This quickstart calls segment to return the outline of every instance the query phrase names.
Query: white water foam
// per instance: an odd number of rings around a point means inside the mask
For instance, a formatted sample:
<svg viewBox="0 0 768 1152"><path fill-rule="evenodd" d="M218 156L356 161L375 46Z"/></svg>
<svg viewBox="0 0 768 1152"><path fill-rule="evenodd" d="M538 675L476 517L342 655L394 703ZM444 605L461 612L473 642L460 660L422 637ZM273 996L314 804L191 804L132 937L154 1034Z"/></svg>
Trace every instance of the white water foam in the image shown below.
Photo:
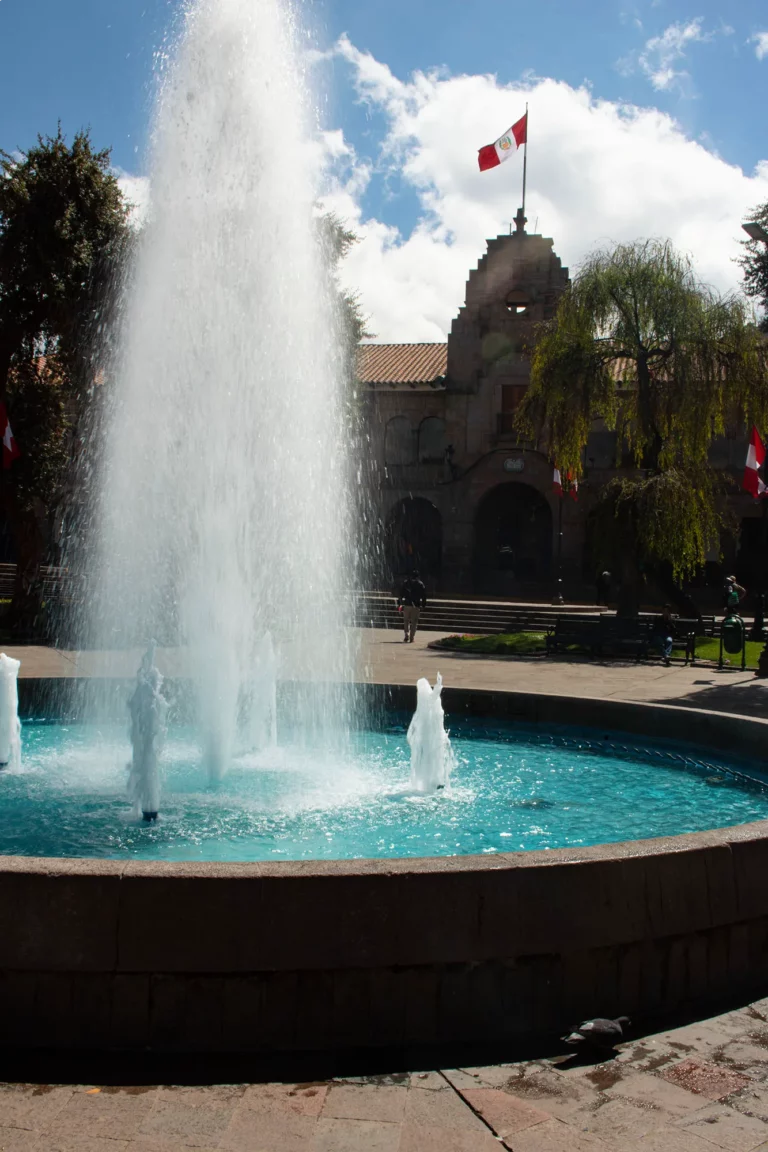
<svg viewBox="0 0 768 1152"><path fill-rule="evenodd" d="M114 375L100 526L102 586L96 613L103 647L149 640L188 646L198 690L198 723L210 777L220 778L249 730L262 745L276 739L274 655L265 649L266 634L298 654L291 672L298 681L348 682L352 660L344 627L343 588L349 569L349 519L346 478L344 364L333 288L317 227L309 99L294 17L281 0L199 0L186 8L184 30L159 93L153 140L150 217L143 233L123 315L123 337ZM309 741L328 744L344 724L342 692L334 700L305 697L295 720Z"/></svg>

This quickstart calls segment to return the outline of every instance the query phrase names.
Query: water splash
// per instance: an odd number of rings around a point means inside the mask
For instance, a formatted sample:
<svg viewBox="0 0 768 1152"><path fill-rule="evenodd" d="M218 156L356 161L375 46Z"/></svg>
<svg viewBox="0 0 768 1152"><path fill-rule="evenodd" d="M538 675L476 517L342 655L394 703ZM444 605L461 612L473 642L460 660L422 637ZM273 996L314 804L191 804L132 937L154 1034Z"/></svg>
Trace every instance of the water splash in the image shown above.
<svg viewBox="0 0 768 1152"><path fill-rule="evenodd" d="M154 663L155 645L151 644L143 659L137 675L137 684L129 703L131 721L130 732L133 754L129 770L128 795L135 807L137 815L142 814L145 821L152 821L157 818L160 806L161 783L160 760L167 731L168 704L161 692L163 678Z"/></svg>
<svg viewBox="0 0 768 1152"><path fill-rule="evenodd" d="M102 584L96 633L105 648L157 634L163 644L186 645L198 689L198 722L209 774L216 780L226 771L263 670L265 633L291 648L293 679L349 682L352 666L341 597L350 559L343 384L346 375L332 288L317 226L310 105L294 20L287 5L276 0L200 0L187 6L182 35L159 94L154 127L150 217L143 231L127 299L107 439L104 489L100 512ZM296 723L310 739L328 745L345 726L346 694L318 705L308 696ZM274 719L264 721L273 739Z"/></svg>
<svg viewBox="0 0 768 1152"><path fill-rule="evenodd" d="M417 706L407 732L407 738L411 751L411 787L414 791L429 793L446 786L455 765L455 759L449 736L445 729L444 714L441 697L442 677L438 672L434 689L430 685L428 679L422 678L417 681Z"/></svg>
<svg viewBox="0 0 768 1152"><path fill-rule="evenodd" d="M18 768L20 764L21 746L21 725L18 713L18 676L21 662L8 656L4 653L0 653L0 768L9 767Z"/></svg>

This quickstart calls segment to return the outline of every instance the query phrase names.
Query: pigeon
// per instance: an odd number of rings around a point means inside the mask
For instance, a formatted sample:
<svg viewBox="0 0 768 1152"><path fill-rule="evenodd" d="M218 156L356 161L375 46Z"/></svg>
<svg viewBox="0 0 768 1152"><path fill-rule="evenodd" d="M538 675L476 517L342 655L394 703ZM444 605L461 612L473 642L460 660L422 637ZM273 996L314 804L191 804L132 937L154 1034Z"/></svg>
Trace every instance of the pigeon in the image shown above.
<svg viewBox="0 0 768 1152"><path fill-rule="evenodd" d="M623 1027L630 1024L629 1018L622 1016L616 1019L596 1018L581 1023L568 1035L561 1038L565 1043L573 1045L580 1045L584 1044L603 1049L612 1049L623 1037Z"/></svg>

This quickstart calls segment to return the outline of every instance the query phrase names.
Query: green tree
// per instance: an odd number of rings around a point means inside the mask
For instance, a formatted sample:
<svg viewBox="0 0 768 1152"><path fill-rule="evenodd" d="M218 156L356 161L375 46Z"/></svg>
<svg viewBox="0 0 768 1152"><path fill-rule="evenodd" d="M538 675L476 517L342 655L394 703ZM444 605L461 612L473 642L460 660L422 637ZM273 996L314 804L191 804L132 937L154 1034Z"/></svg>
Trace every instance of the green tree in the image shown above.
<svg viewBox="0 0 768 1152"><path fill-rule="evenodd" d="M717 507L716 478L707 460L712 439L749 420L764 424L768 409L765 344L740 297L720 297L698 280L688 259L666 242L652 240L614 247L592 255L563 295L554 319L540 327L532 356L531 383L519 418L526 435L543 435L560 469L580 478L583 452L597 417L617 433L618 453L630 455L631 470L602 489L596 511L600 539L612 546L627 597L626 610L632 609L641 566L669 564L677 582L705 562L708 549L717 543L721 517Z"/></svg>
<svg viewBox="0 0 768 1152"><path fill-rule="evenodd" d="M21 155L0 152L0 394L7 402L11 423L23 456L0 477L0 503L15 539L19 560L11 621L27 626L36 598L36 577L44 552L46 515L60 485L71 454L71 431L78 419L78 410L93 381L94 369L88 358L108 282L126 244L128 208L110 166L110 150L95 151L87 131L78 133L69 146L60 129L55 136L39 137L36 145Z"/></svg>
<svg viewBox="0 0 768 1152"><path fill-rule="evenodd" d="M758 301L763 310L763 315L760 327L764 332L768 332L768 243L763 240L750 239L742 242L743 251L739 261L743 271L744 287L747 295ZM749 213L749 222L759 224L768 234L768 202Z"/></svg>

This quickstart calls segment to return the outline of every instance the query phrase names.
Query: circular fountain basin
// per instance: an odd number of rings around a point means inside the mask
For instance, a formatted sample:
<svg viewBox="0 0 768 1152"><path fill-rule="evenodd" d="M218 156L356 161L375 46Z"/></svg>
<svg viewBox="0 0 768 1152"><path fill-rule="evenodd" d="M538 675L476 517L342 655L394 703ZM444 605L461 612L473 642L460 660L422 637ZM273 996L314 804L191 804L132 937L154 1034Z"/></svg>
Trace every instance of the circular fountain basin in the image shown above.
<svg viewBox="0 0 768 1152"><path fill-rule="evenodd" d="M24 726L23 765L3 773L0 812L0 855L152 860L257 861L441 857L566 848L695 832L768 818L768 781L759 764L692 752L683 745L585 729L468 721L453 724L452 741L457 763L449 786L427 796L411 790L404 718L394 716L383 730L355 733L350 746L332 754L310 750L286 738L278 747L237 755L223 781L209 785L193 729L171 729L164 752L165 776L160 820L148 822L130 810L124 789L129 750L124 725L99 726L31 722Z"/></svg>
<svg viewBox="0 0 768 1152"><path fill-rule="evenodd" d="M460 758L450 790L431 797L410 796L401 718L414 709L413 689L367 688L368 703L399 710L386 730L359 737L355 756L317 768L284 748L280 764L243 759L215 793L207 790L192 743L174 734L163 809L157 825L144 825L127 813L122 787L126 744L114 740L111 762L75 723L53 749L55 730L25 725L25 777L0 774L0 810L16 810L4 827L6 856L0 859L0 1006L6 1046L261 1053L387 1048L387 1067L415 1066L414 1049L429 1049L429 1060L488 1062L539 1036L556 1037L574 1018L627 1014L640 1026L661 1014L765 995L768 988L768 832L760 762L768 734L767 722L682 708L529 694L446 689L443 697ZM255 843L253 820L271 819L258 859L245 863L237 843ZM74 715L87 693L83 682L53 688ZM101 859L79 855L98 827L115 838L99 844ZM22 702L34 714L50 687L25 685ZM290 832L294 860L271 852ZM288 776L299 802L290 807L280 786ZM212 860L216 838L226 842L226 859ZM114 697L123 705L129 685L114 684ZM55 847L58 857L23 856ZM26 811L16 794L23 783L28 794ZM492 800L474 825L470 814ZM40 827L40 812L58 827Z"/></svg>

